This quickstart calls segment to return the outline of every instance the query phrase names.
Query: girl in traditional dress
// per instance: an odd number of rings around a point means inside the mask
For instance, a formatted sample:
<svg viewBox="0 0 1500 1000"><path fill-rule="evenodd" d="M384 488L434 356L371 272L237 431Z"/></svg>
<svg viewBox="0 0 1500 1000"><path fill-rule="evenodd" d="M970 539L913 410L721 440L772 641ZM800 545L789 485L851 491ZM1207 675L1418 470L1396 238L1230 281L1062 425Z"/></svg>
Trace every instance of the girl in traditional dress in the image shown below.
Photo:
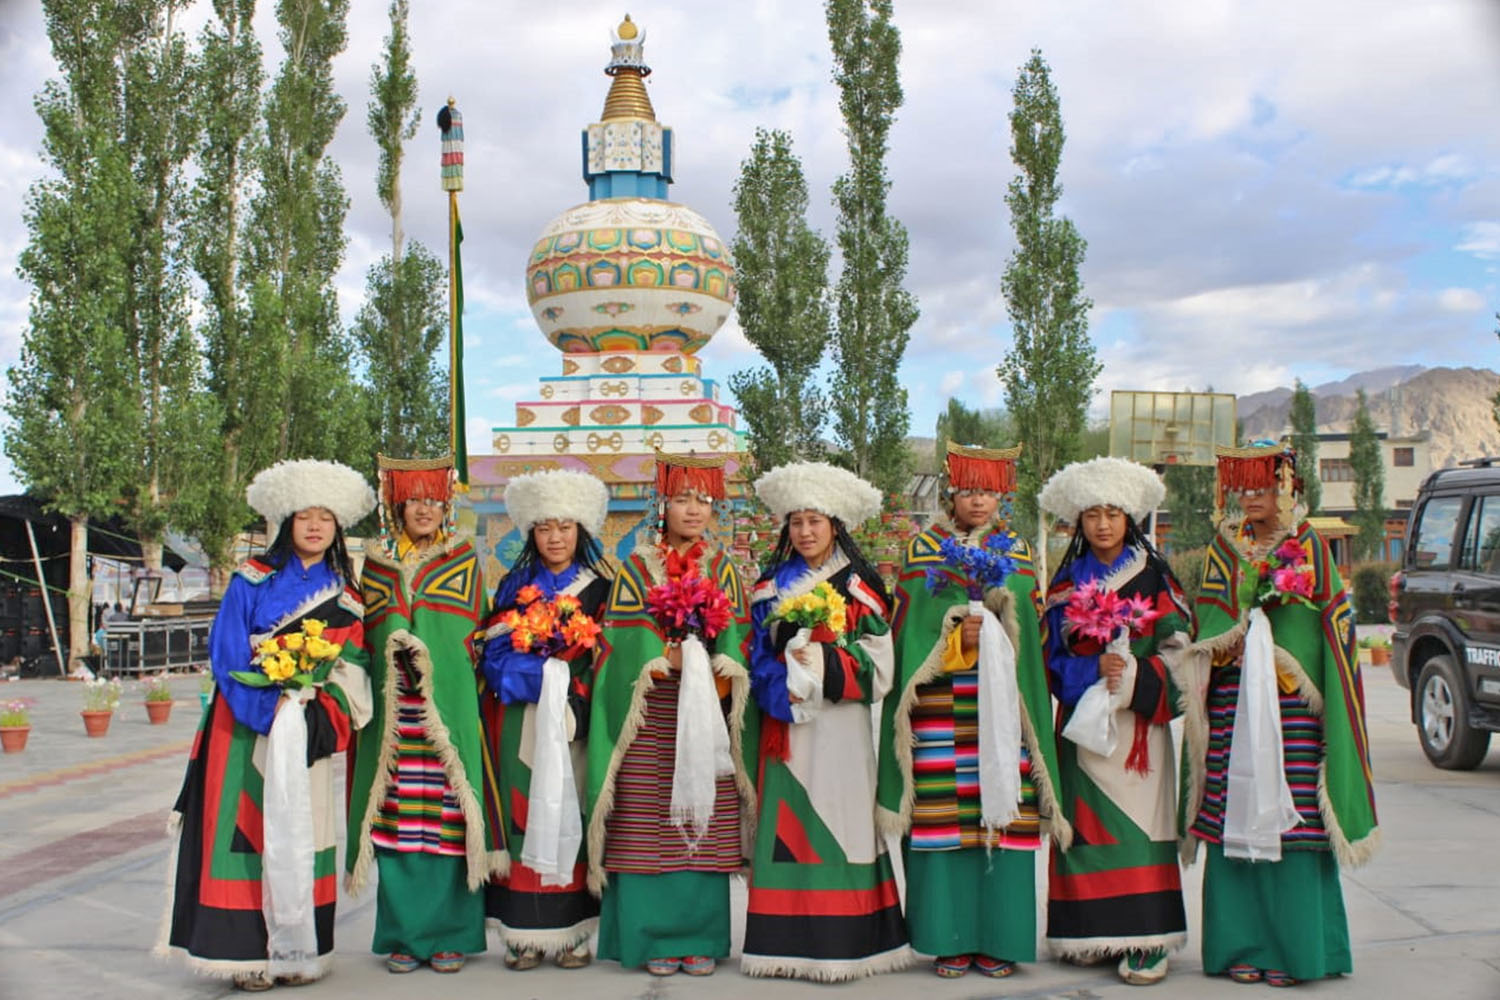
<svg viewBox="0 0 1500 1000"><path fill-rule="evenodd" d="M744 866L744 825L753 816L754 792L750 777L757 734L745 666L749 618L739 576L728 554L706 538L716 502L725 500L723 459L657 454L658 543L638 546L616 576L609 601L596 671L589 736L589 796L588 853L590 887L602 893L598 955L657 974L709 975L730 950L729 875Z"/></svg>
<svg viewBox="0 0 1500 1000"><path fill-rule="evenodd" d="M936 956L934 971L942 977L960 977L972 968L991 978L1010 976L1020 961L1034 961L1036 943L1035 854L1047 832L1065 846L1071 834L1054 786L1058 768L1050 702L1037 624L1039 609L1035 576L1026 542L1002 525L1001 500L1015 489L1015 459L1020 451L968 448L949 443L942 500L947 519L911 540L899 577L894 620L897 684L884 703L881 729L878 816L882 829L903 838L907 923L914 950Z"/></svg>
<svg viewBox="0 0 1500 1000"><path fill-rule="evenodd" d="M482 618L486 598L472 541L452 523L453 459L403 460L380 457L383 544L367 555L362 582L371 652L375 711L373 724L358 735L350 799L347 889L357 893L366 883L373 864L379 871L373 951L385 955L390 973L410 972L426 961L437 973L461 970L467 954L486 950L483 887L493 871L503 871L507 861L498 832L487 828L482 798L484 754L470 638Z"/></svg>
<svg viewBox="0 0 1500 1000"><path fill-rule="evenodd" d="M1207 554L1197 605L1199 632L1184 711L1187 775L1182 792L1186 860L1191 861L1201 840L1207 852L1203 886L1203 965L1205 973L1281 987L1353 970L1338 866L1363 864L1374 853L1378 838L1361 675L1355 652L1352 606L1326 543L1303 518L1294 451L1267 441L1254 447L1219 450L1216 512L1221 516L1225 496L1237 494L1243 518L1224 518Z"/></svg>
<svg viewBox="0 0 1500 1000"><path fill-rule="evenodd" d="M823 463L799 463L772 470L754 483L761 501L784 523L775 552L752 593L751 689L762 712L759 811L741 969L750 975L842 981L905 967L912 961L892 866L874 819L875 759L870 706L886 695L895 677L886 588L846 531L880 513L880 492L853 474ZM798 613L789 603L800 600L815 605Z"/></svg>
<svg viewBox="0 0 1500 1000"><path fill-rule="evenodd" d="M201 722L172 819L175 835L171 867L173 886L157 951L182 950L194 971L233 979L238 988L254 991L315 980L331 970L337 882L332 755L347 747L351 732L370 719L371 705L360 596L354 588L343 531L374 507L374 495L359 473L338 463L305 460L280 463L257 474L246 491L246 500L277 532L268 552L241 565L229 583L210 634L210 657L216 692ZM297 649L314 639L338 658L312 686L265 682L290 661L279 653L287 642Z"/></svg>
<svg viewBox="0 0 1500 1000"><path fill-rule="evenodd" d="M1182 589L1138 525L1160 504L1165 492L1159 477L1147 467L1117 458L1100 458L1067 466L1047 481L1038 499L1042 507L1074 526L1073 538L1047 593L1044 628L1048 675L1058 703L1058 753L1063 806L1075 834L1069 851L1052 850L1048 900L1047 942L1055 955L1082 962L1119 957L1118 973L1126 983L1145 985L1161 981L1167 973L1167 952L1185 944L1186 926L1177 856L1175 757L1168 723L1177 713L1178 691L1173 678L1191 641L1192 616ZM1134 625L1119 613L1086 617L1112 605L1115 598L1133 602Z"/></svg>
<svg viewBox="0 0 1500 1000"><path fill-rule="evenodd" d="M587 861L582 842L581 798L587 786L587 738L596 641L593 632L571 625L575 635L551 655L516 648L512 640L518 616L528 607L562 598L576 602L576 613L598 623L608 597L611 576L602 559L597 542L607 514L608 490L598 478L579 471L549 470L516 477L507 484L504 503L514 526L526 540L521 555L497 589L481 662L486 683L482 705L498 789L492 807L507 840L512 859L508 874L493 880L487 891L486 913L506 944L505 965L518 970L535 968L549 954L561 968L580 968L590 963L589 940L598 922L598 903L586 886Z"/></svg>

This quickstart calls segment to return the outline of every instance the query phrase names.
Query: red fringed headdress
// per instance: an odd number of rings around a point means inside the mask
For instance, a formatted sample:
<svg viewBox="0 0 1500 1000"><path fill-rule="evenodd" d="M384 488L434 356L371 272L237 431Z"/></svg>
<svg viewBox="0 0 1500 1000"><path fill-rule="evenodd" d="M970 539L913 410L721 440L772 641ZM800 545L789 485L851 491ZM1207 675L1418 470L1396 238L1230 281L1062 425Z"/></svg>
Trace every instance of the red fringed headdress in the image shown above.
<svg viewBox="0 0 1500 1000"><path fill-rule="evenodd" d="M659 500L663 502L670 497L689 490L717 501L727 499L724 456L704 456L668 454L658 450L655 454L655 485Z"/></svg>
<svg viewBox="0 0 1500 1000"><path fill-rule="evenodd" d="M452 473L455 466L451 455L435 459L395 459L380 454L378 461L385 502L393 509L414 497L436 499L446 503L452 499Z"/></svg>
<svg viewBox="0 0 1500 1000"><path fill-rule="evenodd" d="M442 531L450 536L455 528L455 512L452 502L456 473L452 455L431 459L399 459L377 454L377 459L381 512L381 540L388 553L394 556L403 527L398 512L401 504L413 498L436 498L449 506Z"/></svg>
<svg viewBox="0 0 1500 1000"><path fill-rule="evenodd" d="M950 491L979 490L1011 495L1016 489L1016 470L1015 463L1021 452L1021 445L1006 449L991 449L961 446L951 441L947 445L946 467L947 487Z"/></svg>
<svg viewBox="0 0 1500 1000"><path fill-rule="evenodd" d="M1215 502L1217 512L1221 517L1227 495L1241 493L1248 490L1271 490L1281 497L1290 498L1301 494L1303 485L1296 471L1296 454L1289 444L1266 444L1244 447L1215 447L1217 466Z"/></svg>

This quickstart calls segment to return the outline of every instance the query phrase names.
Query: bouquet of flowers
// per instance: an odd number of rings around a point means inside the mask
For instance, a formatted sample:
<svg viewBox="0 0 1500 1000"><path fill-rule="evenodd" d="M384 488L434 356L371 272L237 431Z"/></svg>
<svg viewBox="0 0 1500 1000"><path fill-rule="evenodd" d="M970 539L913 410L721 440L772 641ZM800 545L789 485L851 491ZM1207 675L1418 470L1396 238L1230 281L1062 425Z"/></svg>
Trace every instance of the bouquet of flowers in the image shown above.
<svg viewBox="0 0 1500 1000"><path fill-rule="evenodd" d="M1074 590L1064 610L1064 629L1077 637L1093 639L1105 646L1118 635L1138 639L1161 614L1147 599L1139 595L1124 597L1100 586L1097 580Z"/></svg>
<svg viewBox="0 0 1500 1000"><path fill-rule="evenodd" d="M807 628L811 634L811 641L843 645L847 628L847 603L842 594L825 581L819 583L808 592L782 600L765 622L767 627L778 621L785 621L798 628Z"/></svg>
<svg viewBox="0 0 1500 1000"><path fill-rule="evenodd" d="M982 547L965 546L952 536L945 537L940 545L940 552L946 564L960 572L969 600L974 601L982 599L984 590L1003 585L1007 577L1016 570L1016 562L1010 554L1014 548L1014 541L1009 534L994 534L987 539ZM949 572L933 567L926 574L926 588L934 595L946 588L951 581Z"/></svg>
<svg viewBox="0 0 1500 1000"><path fill-rule="evenodd" d="M707 578L697 575L683 575L651 588L646 595L647 608L663 628L669 641L679 642L692 634L706 640L711 640L728 627L732 620L732 610L727 596Z"/></svg>
<svg viewBox="0 0 1500 1000"><path fill-rule="evenodd" d="M601 629L592 617L582 612L580 601L574 596L563 593L550 600L544 599L541 589L533 584L521 588L516 594L517 606L502 613L498 618L498 623L510 628L510 640L514 651L534 654L546 658L568 659L578 651L593 648Z"/></svg>
<svg viewBox="0 0 1500 1000"><path fill-rule="evenodd" d="M29 706L26 701L18 700L14 700L7 702L0 702L0 726L25 726L30 725Z"/></svg>
<svg viewBox="0 0 1500 1000"><path fill-rule="evenodd" d="M252 687L280 686L284 691L313 686L325 680L342 651L343 646L322 638L327 623L314 619L305 619L300 630L265 639L257 645L252 663L259 670L249 671L231 671L230 676Z"/></svg>
<svg viewBox="0 0 1500 1000"><path fill-rule="evenodd" d="M1265 558L1249 564L1249 571L1242 574L1240 599L1242 606L1253 607L1293 603L1300 603L1312 608L1317 608L1311 599L1315 582L1314 568L1308 564L1306 551L1295 538L1287 538Z"/></svg>

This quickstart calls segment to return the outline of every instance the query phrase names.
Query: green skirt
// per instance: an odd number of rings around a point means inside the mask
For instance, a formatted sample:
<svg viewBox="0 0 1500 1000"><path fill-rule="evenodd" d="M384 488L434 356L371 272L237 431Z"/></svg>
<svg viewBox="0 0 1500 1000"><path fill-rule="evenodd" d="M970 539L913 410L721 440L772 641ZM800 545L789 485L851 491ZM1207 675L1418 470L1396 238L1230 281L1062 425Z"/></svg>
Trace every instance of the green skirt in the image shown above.
<svg viewBox="0 0 1500 1000"><path fill-rule="evenodd" d="M1220 845L1208 844L1203 886L1203 965L1205 974L1216 975L1237 964L1282 971L1301 981L1352 972L1352 955L1336 859L1330 851L1284 850L1281 862L1253 862L1226 858Z"/></svg>
<svg viewBox="0 0 1500 1000"><path fill-rule="evenodd" d="M717 959L727 958L730 952L730 922L729 875L725 873L687 871L653 875L612 872L602 897L597 950L598 958L616 960L624 967L642 967L650 959L705 956Z"/></svg>
<svg viewBox="0 0 1500 1000"><path fill-rule="evenodd" d="M975 954L1011 961L1034 962L1036 955L1036 919L1035 852L1018 850L972 848L938 851L912 850L908 842L902 845L906 879L906 919L913 949L924 954L942 957Z"/></svg>
<svg viewBox="0 0 1500 1000"><path fill-rule="evenodd" d="M376 919L372 947L376 954L404 953L424 961L441 952L477 953L486 951L484 893L467 889L467 860L463 857L376 849L378 876Z"/></svg>

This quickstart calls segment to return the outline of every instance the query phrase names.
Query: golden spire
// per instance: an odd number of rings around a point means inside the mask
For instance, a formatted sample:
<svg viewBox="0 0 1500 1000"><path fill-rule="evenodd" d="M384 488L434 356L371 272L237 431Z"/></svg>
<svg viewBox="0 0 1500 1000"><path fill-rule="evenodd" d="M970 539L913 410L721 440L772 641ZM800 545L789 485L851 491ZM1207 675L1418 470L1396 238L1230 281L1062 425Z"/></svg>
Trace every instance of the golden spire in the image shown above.
<svg viewBox="0 0 1500 1000"><path fill-rule="evenodd" d="M606 98L601 120L606 121L621 119L640 119L655 120L654 109L645 88L641 74L632 68L625 68L616 73Z"/></svg>
<svg viewBox="0 0 1500 1000"><path fill-rule="evenodd" d="M626 13L624 19L613 33L612 48L612 59L604 72L614 78L604 105L602 120L639 119L655 121L654 109L642 81L651 72L643 57L644 34Z"/></svg>

